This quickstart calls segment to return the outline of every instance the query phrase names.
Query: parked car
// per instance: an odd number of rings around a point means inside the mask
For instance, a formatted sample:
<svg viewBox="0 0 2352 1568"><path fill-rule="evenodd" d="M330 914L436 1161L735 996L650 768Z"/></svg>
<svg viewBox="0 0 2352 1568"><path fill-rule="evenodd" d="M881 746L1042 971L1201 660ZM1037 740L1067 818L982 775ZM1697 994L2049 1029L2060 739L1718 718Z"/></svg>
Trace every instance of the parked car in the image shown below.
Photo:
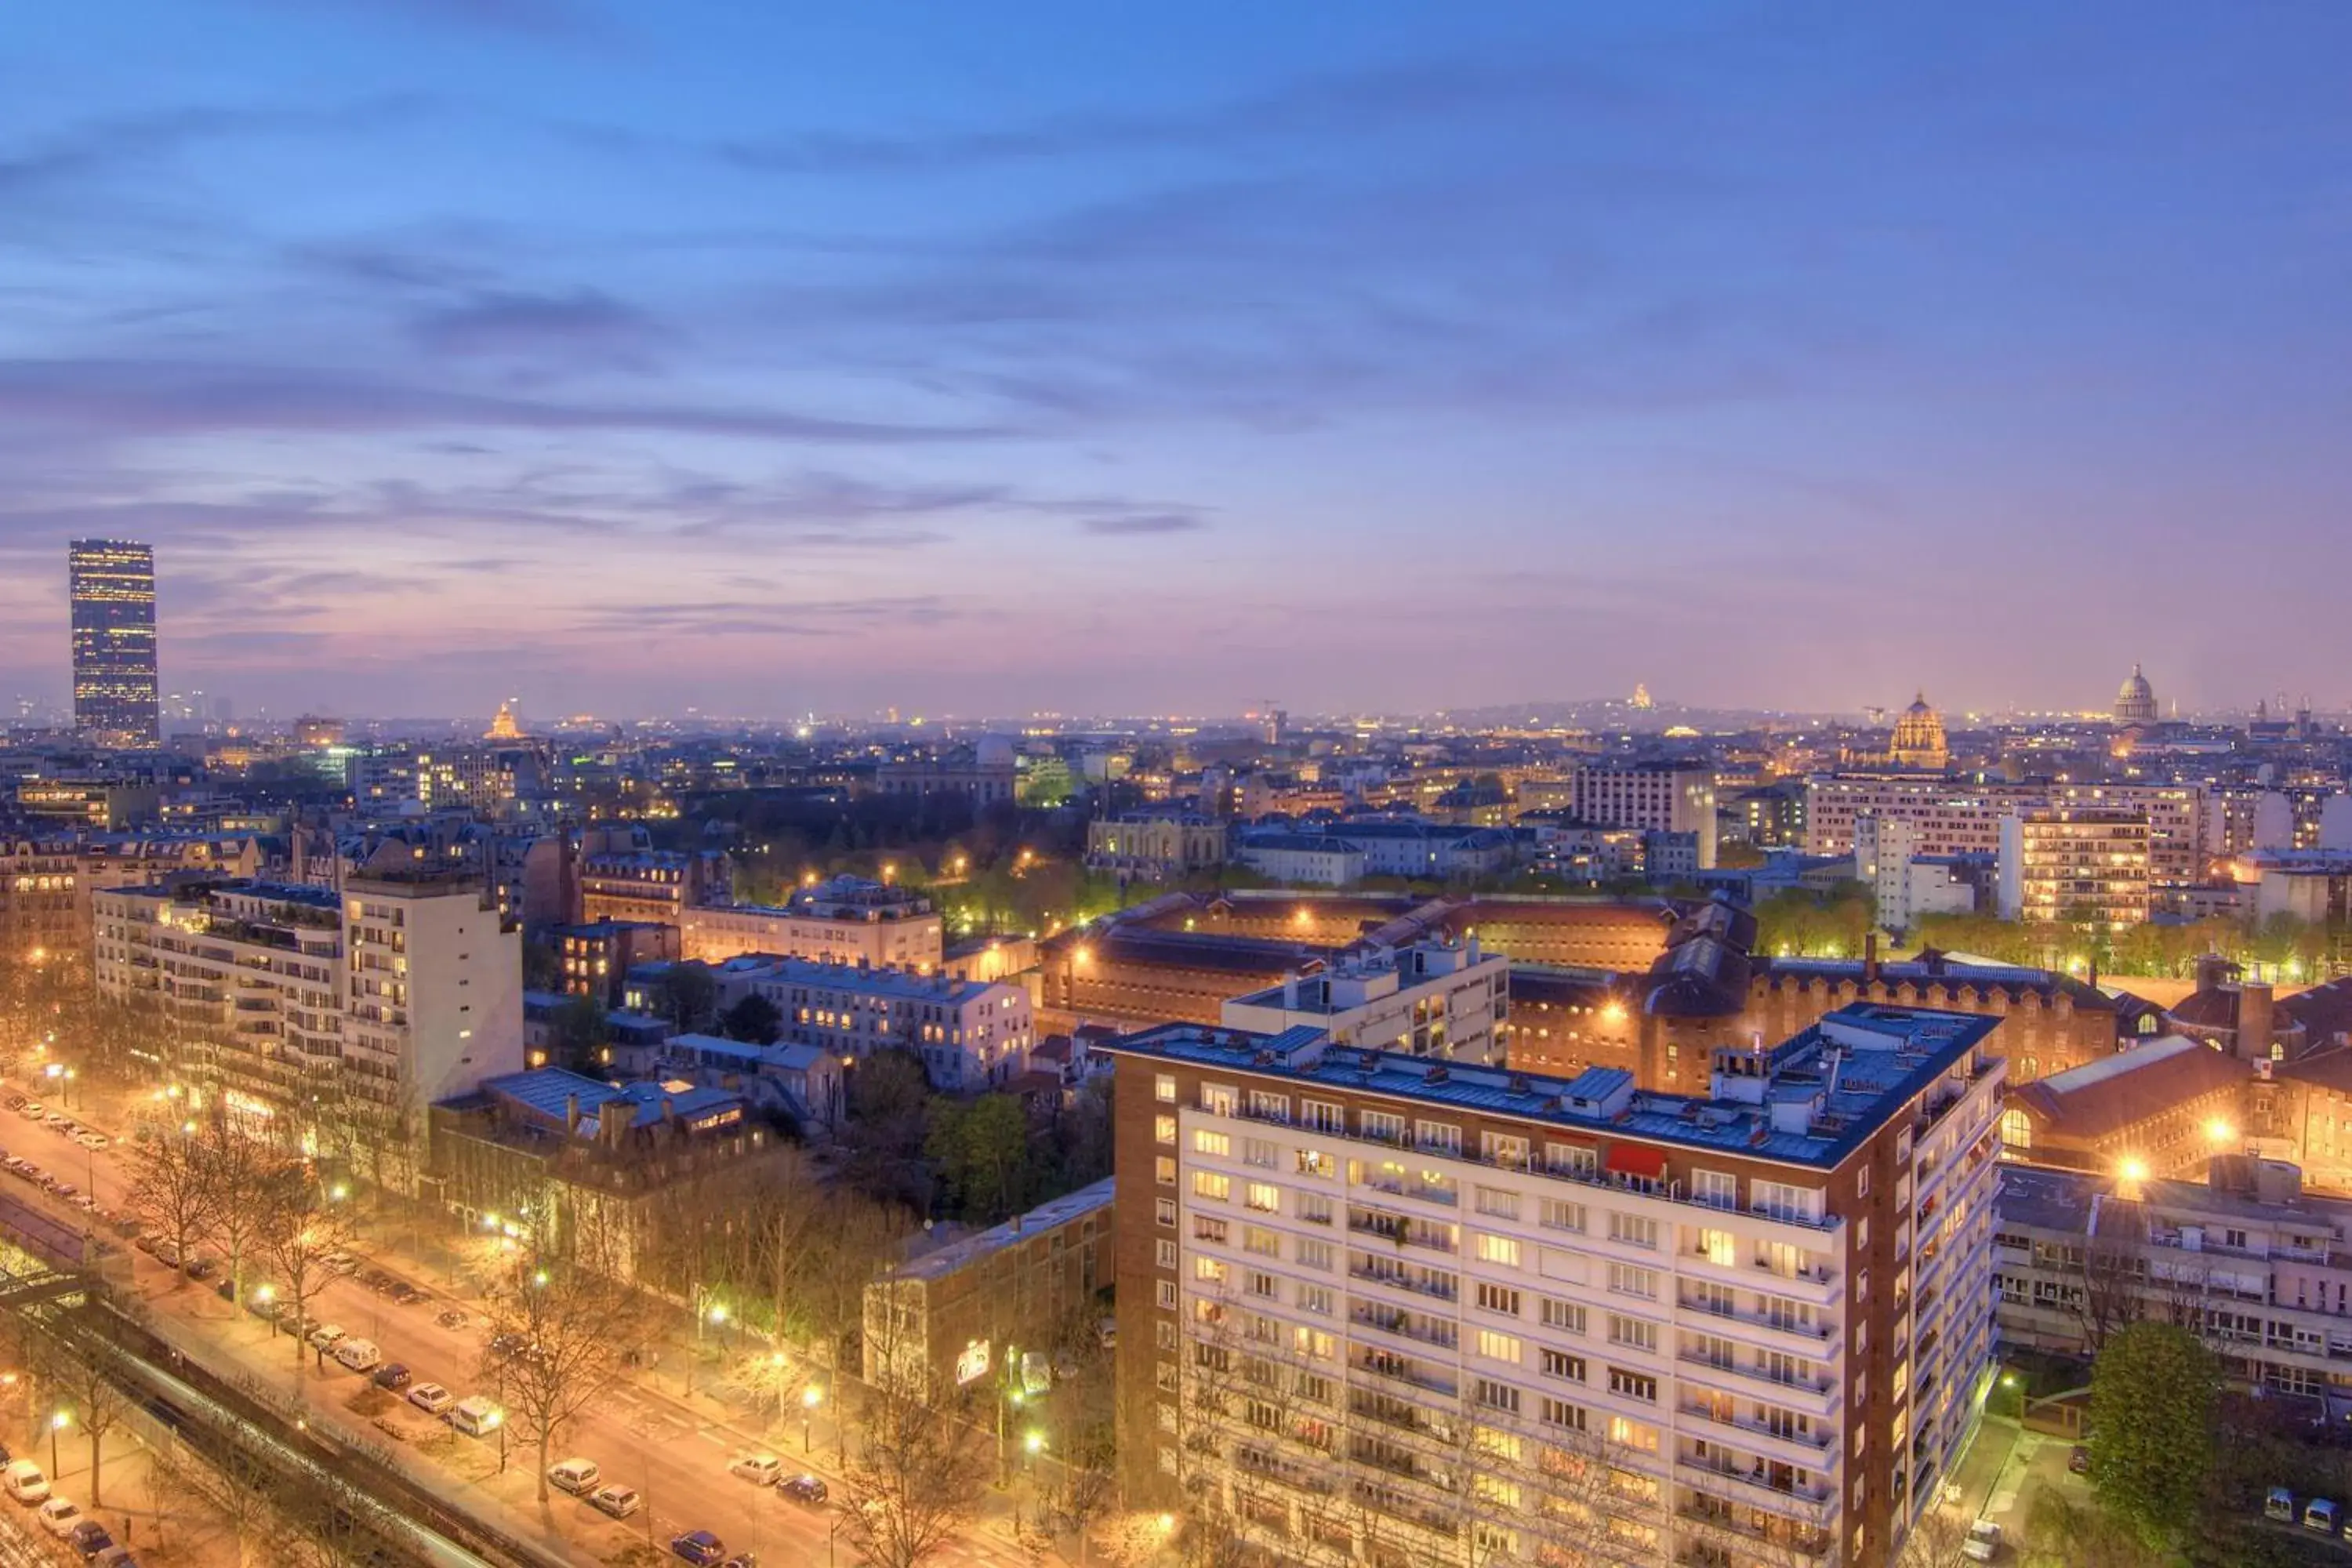
<svg viewBox="0 0 2352 1568"><path fill-rule="evenodd" d="M2341 1522L2337 1505L2331 1500L2316 1497L2305 1505L2302 1522L2305 1529L2332 1535L2338 1531Z"/></svg>
<svg viewBox="0 0 2352 1568"><path fill-rule="evenodd" d="M115 1544L111 1536L101 1524L93 1520L85 1519L70 1528L65 1534L65 1541L83 1563L89 1563L98 1557L100 1552Z"/></svg>
<svg viewBox="0 0 2352 1568"><path fill-rule="evenodd" d="M449 1408L446 1418L453 1428L470 1436L482 1437L498 1428L503 1422L503 1411L488 1397L477 1394L461 1399Z"/></svg>
<svg viewBox="0 0 2352 1568"><path fill-rule="evenodd" d="M492 1356L501 1358L511 1356L523 1349L527 1342L522 1335L509 1331L495 1334L488 1343L488 1353Z"/></svg>
<svg viewBox="0 0 2352 1568"><path fill-rule="evenodd" d="M2071 1447L2068 1461L2069 1472L2075 1475L2087 1475L2090 1466L2090 1454L2086 1446L2078 1444Z"/></svg>
<svg viewBox="0 0 2352 1568"><path fill-rule="evenodd" d="M361 1267L361 1261L356 1256L345 1251L329 1253L322 1261L323 1267L329 1271L339 1276L347 1277L356 1274Z"/></svg>
<svg viewBox="0 0 2352 1568"><path fill-rule="evenodd" d="M760 1486L772 1486L782 1477L782 1461L772 1454L742 1455L730 1461L728 1468L731 1474Z"/></svg>
<svg viewBox="0 0 2352 1568"><path fill-rule="evenodd" d="M468 1325L469 1320L465 1312L451 1308L437 1314L435 1321L438 1326L447 1330L461 1330Z"/></svg>
<svg viewBox="0 0 2352 1568"><path fill-rule="evenodd" d="M233 1300L235 1296L235 1281L230 1276L223 1275L214 1286L215 1294L220 1299L226 1300Z"/></svg>
<svg viewBox="0 0 2352 1568"><path fill-rule="evenodd" d="M87 1149L94 1151L107 1149L112 1141L104 1134L93 1131L84 1130L75 1135L75 1141Z"/></svg>
<svg viewBox="0 0 2352 1568"><path fill-rule="evenodd" d="M404 1281L395 1281L387 1293L397 1304L407 1305L430 1300L428 1292Z"/></svg>
<svg viewBox="0 0 2352 1568"><path fill-rule="evenodd" d="M625 1519L633 1515L642 1505L642 1495L634 1489L620 1484L609 1484L597 1489L587 1497L591 1506L614 1519Z"/></svg>
<svg viewBox="0 0 2352 1568"><path fill-rule="evenodd" d="M2263 1510L2265 1517L2274 1521L2291 1523L2295 1522L2297 1512L2293 1495L2288 1488L2273 1486L2268 1489Z"/></svg>
<svg viewBox="0 0 2352 1568"><path fill-rule="evenodd" d="M339 1364L355 1373L366 1373L374 1370L383 1361L379 1348L373 1341L357 1336L346 1336L332 1344L331 1354Z"/></svg>
<svg viewBox="0 0 2352 1568"><path fill-rule="evenodd" d="M128 1547L116 1543L101 1550L92 1561L97 1568L139 1568L137 1563Z"/></svg>
<svg viewBox="0 0 2352 1568"><path fill-rule="evenodd" d="M36 1520L50 1536L61 1538L67 1535L75 1525L82 1521L83 1516L77 1504L68 1499L52 1495L36 1510Z"/></svg>
<svg viewBox="0 0 2352 1568"><path fill-rule="evenodd" d="M674 1555L690 1563L700 1565L712 1565L719 1563L725 1553L723 1542L709 1531L697 1530L674 1537L669 1545Z"/></svg>
<svg viewBox="0 0 2352 1568"><path fill-rule="evenodd" d="M338 1342L347 1337L346 1331L332 1323L319 1323L305 1335L306 1341L316 1349L322 1351L331 1351Z"/></svg>
<svg viewBox="0 0 2352 1568"><path fill-rule="evenodd" d="M812 1505L821 1505L828 1499L828 1486L822 1479L804 1473L778 1482L779 1493L798 1501Z"/></svg>
<svg viewBox="0 0 2352 1568"><path fill-rule="evenodd" d="M746 1551L730 1555L719 1564L719 1568L757 1568L756 1552L750 1551Z"/></svg>
<svg viewBox="0 0 2352 1568"><path fill-rule="evenodd" d="M406 1397L411 1404L431 1415L440 1415L449 1411L456 1403L456 1396L444 1386L436 1383L426 1383L415 1385L407 1391Z"/></svg>
<svg viewBox="0 0 2352 1568"><path fill-rule="evenodd" d="M41 1502L49 1496L50 1487L45 1473L36 1463L28 1459L15 1459L0 1469L0 1488L19 1503L30 1504Z"/></svg>
<svg viewBox="0 0 2352 1568"><path fill-rule="evenodd" d="M584 1458L574 1457L563 1460L550 1468L547 1474L550 1483L558 1489L574 1496L583 1495L594 1489L601 1482L601 1468L593 1461Z"/></svg>
<svg viewBox="0 0 2352 1568"><path fill-rule="evenodd" d="M401 1363L389 1363L377 1367L373 1374L373 1381L376 1386L389 1390L397 1391L406 1388L413 1380L410 1369Z"/></svg>
<svg viewBox="0 0 2352 1568"><path fill-rule="evenodd" d="M19 1115L30 1121L38 1121L44 1113L43 1108L38 1102L27 1100L15 1108Z"/></svg>
<svg viewBox="0 0 2352 1568"><path fill-rule="evenodd" d="M1991 1562L1999 1552L2002 1535L2001 1526L1994 1521L1979 1518L1971 1524L1962 1544L1963 1555L1975 1562Z"/></svg>
<svg viewBox="0 0 2352 1568"><path fill-rule="evenodd" d="M213 1258L202 1256L191 1257L184 1266L184 1271L190 1279L201 1281L213 1276L218 1266Z"/></svg>
<svg viewBox="0 0 2352 1568"><path fill-rule="evenodd" d="M176 1268L184 1262L184 1256L177 1242L168 1237L159 1239L150 1250L158 1260L168 1267Z"/></svg>

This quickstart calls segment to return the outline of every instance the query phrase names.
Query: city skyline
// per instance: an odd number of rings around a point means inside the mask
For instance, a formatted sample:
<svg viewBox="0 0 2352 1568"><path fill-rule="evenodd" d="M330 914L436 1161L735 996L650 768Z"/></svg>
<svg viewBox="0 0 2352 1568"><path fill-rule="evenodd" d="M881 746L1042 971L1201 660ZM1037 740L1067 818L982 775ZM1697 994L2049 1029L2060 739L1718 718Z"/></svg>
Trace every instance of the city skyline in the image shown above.
<svg viewBox="0 0 2352 1568"><path fill-rule="evenodd" d="M2282 689L2340 708L2340 492L2342 184L2325 153L2348 116L2328 70L2352 19L2086 9L1980 26L1878 16L1835 27L1696 7L1558 21L1363 8L1338 26L1214 7L1161 18L933 16L912 37L870 16L793 27L717 6L647 14L562 0L478 6L393 0L319 10L254 2L67 17L35 41L0 117L1 272L18 301L0 383L0 689L64 700L64 542L99 535L156 544L165 680L278 711L1242 711L1271 691L1297 711L1419 711L1650 689L1692 704L1845 712L1926 690L1947 711L2097 708L2136 658L2184 712L2242 710ZM2152 616L2219 560L2227 613Z"/></svg>

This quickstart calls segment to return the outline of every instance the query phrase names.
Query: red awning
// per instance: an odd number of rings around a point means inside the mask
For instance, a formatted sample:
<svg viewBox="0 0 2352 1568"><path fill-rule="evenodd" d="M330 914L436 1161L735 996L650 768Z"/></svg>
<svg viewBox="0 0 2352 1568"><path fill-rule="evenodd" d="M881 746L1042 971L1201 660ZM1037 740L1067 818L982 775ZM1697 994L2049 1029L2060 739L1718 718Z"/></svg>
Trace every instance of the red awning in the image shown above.
<svg viewBox="0 0 2352 1568"><path fill-rule="evenodd" d="M1665 1152L1654 1145L1617 1142L1610 1146L1602 1165L1607 1173L1654 1179L1664 1177Z"/></svg>

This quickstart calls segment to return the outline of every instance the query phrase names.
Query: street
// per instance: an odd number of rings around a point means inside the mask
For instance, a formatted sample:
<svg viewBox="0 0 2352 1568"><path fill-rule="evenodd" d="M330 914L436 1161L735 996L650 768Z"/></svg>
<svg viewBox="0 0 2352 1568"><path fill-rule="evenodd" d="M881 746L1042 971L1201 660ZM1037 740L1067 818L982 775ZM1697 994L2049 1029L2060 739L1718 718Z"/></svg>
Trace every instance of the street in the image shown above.
<svg viewBox="0 0 2352 1568"><path fill-rule="evenodd" d="M215 1293L215 1279L194 1282L142 1251L130 1250L137 1292L154 1314L153 1329L190 1356L225 1373L238 1368L282 1394L298 1391L313 1422L382 1444L395 1433L417 1463L431 1468L434 1489L500 1527L580 1562L601 1562L629 1541L650 1541L666 1552L670 1537L696 1528L716 1532L731 1551L755 1550L764 1563L855 1563L856 1555L831 1537L832 1509L803 1505L728 1473L728 1461L743 1452L776 1453L791 1474L806 1468L840 1490L829 1421L818 1419L813 1453L803 1458L798 1411L779 1424L772 1442L751 1422L698 1394L689 1400L638 1379L615 1387L551 1450L550 1462L578 1455L598 1462L606 1480L638 1489L647 1505L627 1521L614 1521L560 1490L538 1502L533 1445L509 1438L501 1473L499 1434L471 1439L304 1345L298 1362L293 1338ZM333 1278L314 1298L313 1317L376 1342L385 1361L407 1365L416 1383L440 1383L458 1397L498 1394L478 1375L487 1334L478 1314L442 1279L406 1256L360 1247L366 1261L428 1290L429 1298L403 1306L349 1278ZM106 1151L86 1151L59 1131L0 1115L0 1145L92 1193L102 1208L127 1213L135 1152L123 1121L76 1109L69 1115L116 1138ZM1008 1568L1030 1561L982 1526L938 1558L959 1568ZM32 1200L79 1215L12 1175L0 1175ZM443 1327L436 1317L454 1307L467 1311L465 1327ZM265 1276L248 1261L247 1289Z"/></svg>

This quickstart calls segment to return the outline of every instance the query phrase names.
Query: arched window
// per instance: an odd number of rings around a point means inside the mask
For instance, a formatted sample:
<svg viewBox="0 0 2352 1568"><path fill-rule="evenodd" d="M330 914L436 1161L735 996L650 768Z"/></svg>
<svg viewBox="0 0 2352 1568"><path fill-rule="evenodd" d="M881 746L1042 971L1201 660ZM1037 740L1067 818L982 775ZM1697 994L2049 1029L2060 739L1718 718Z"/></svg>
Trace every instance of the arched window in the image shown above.
<svg viewBox="0 0 2352 1568"><path fill-rule="evenodd" d="M2158 1032L2158 1019L2156 1014L2145 1014L2138 1019L2137 1032L2142 1035L2153 1035Z"/></svg>
<svg viewBox="0 0 2352 1568"><path fill-rule="evenodd" d="M2005 1148L2019 1151L2029 1150L2032 1145L2032 1126L2030 1117L2023 1110L2011 1108L2003 1111L2000 1122L2000 1132Z"/></svg>
<svg viewBox="0 0 2352 1568"><path fill-rule="evenodd" d="M2023 1079L2030 1081L2039 1078L2038 1056L2028 1055L2023 1059Z"/></svg>

